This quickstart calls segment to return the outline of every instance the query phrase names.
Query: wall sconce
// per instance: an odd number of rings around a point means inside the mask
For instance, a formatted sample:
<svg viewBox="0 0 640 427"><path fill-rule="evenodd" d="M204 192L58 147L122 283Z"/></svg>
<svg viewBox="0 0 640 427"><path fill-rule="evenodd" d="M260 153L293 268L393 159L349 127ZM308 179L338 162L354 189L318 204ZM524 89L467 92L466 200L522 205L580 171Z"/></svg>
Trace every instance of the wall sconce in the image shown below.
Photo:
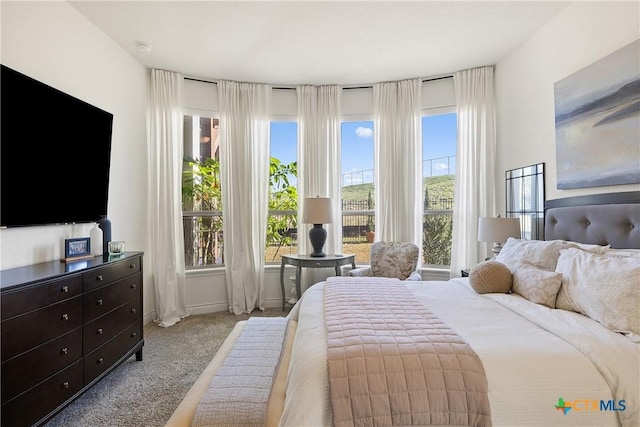
<svg viewBox="0 0 640 427"><path fill-rule="evenodd" d="M323 224L328 224L333 222L333 212L331 198L314 197L316 198L304 198L303 215L302 222L315 225L309 231L309 238L314 251L309 256L316 257L323 257L327 255L322 251L326 241L327 231L323 228Z"/></svg>
<svg viewBox="0 0 640 427"><path fill-rule="evenodd" d="M495 244L492 250L494 257L498 255L504 244L509 237L521 239L520 222L519 218L503 218L498 216L497 218L493 218L483 217L479 218L478 227L478 241L483 242L494 242Z"/></svg>

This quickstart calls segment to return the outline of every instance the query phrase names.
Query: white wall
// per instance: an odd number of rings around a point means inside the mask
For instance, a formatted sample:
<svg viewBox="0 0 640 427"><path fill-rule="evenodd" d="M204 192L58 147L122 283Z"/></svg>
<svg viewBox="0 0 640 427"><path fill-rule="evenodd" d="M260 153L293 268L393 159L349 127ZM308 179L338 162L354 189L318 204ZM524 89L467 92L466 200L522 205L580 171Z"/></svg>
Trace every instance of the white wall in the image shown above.
<svg viewBox="0 0 640 427"><path fill-rule="evenodd" d="M126 241L126 249L144 251L148 247L146 227L146 127L145 120L146 98L146 69L66 2L0 2L1 22L1 44L0 59L3 64L114 114L108 216L112 222L112 238ZM89 236L90 225L18 228L0 230L0 268L5 269L63 258L62 243L65 238ZM147 253L145 257L144 297L143 308L146 321L150 320L155 310L154 295L149 265L151 261ZM40 184L50 187L51 191L73 191L54 177L49 177Z"/></svg>
<svg viewBox="0 0 640 427"><path fill-rule="evenodd" d="M533 36L496 66L497 137L496 188L498 212L505 213L504 174L506 170L545 162L546 198L551 199L577 195L639 190L639 185L614 186L568 190L557 190L556 185L554 94L554 83L640 38L640 2L573 2Z"/></svg>

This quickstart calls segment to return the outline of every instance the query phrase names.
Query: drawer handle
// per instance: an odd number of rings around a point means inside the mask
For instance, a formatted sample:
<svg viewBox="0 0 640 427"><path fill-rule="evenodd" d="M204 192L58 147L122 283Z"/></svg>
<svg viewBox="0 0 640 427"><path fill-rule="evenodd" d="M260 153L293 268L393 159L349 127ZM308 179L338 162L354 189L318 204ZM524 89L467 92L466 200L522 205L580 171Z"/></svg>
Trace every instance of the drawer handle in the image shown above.
<svg viewBox="0 0 640 427"><path fill-rule="evenodd" d="M136 334L138 333L134 332L129 335L133 338L134 338L138 335Z"/></svg>
<svg viewBox="0 0 640 427"><path fill-rule="evenodd" d="M135 314L136 313L136 309L134 308L133 307L130 311L131 314Z"/></svg>
<svg viewBox="0 0 640 427"><path fill-rule="evenodd" d="M102 335L103 334L103 330L102 328L98 328L96 332L98 335Z"/></svg>
<svg viewBox="0 0 640 427"><path fill-rule="evenodd" d="M98 299L97 301L97 305L100 306L104 305L103 304L103 299Z"/></svg>
<svg viewBox="0 0 640 427"><path fill-rule="evenodd" d="M100 357L101 358L97 359L97 363L100 364L102 364L104 362L104 358Z"/></svg>
<svg viewBox="0 0 640 427"><path fill-rule="evenodd" d="M103 279L103 275L98 275L96 278L97 281L102 281Z"/></svg>
<svg viewBox="0 0 640 427"><path fill-rule="evenodd" d="M66 381L62 383L62 388L67 389L70 387L70 383L67 381Z"/></svg>
<svg viewBox="0 0 640 427"><path fill-rule="evenodd" d="M61 319L66 321L69 320L69 315L65 313L65 315L64 313L61 317Z"/></svg>
<svg viewBox="0 0 640 427"><path fill-rule="evenodd" d="M130 285L131 290L132 289L136 289L137 285L134 283Z"/></svg>
<svg viewBox="0 0 640 427"><path fill-rule="evenodd" d="M65 285L61 288L61 292L64 293L68 293L69 291L69 287L66 285Z"/></svg>
<svg viewBox="0 0 640 427"><path fill-rule="evenodd" d="M134 263L130 264L130 268L133 269L137 268L136 267L136 265L137 264Z"/></svg>
<svg viewBox="0 0 640 427"><path fill-rule="evenodd" d="M61 349L61 354L66 355L68 354L68 349L69 348L65 347Z"/></svg>

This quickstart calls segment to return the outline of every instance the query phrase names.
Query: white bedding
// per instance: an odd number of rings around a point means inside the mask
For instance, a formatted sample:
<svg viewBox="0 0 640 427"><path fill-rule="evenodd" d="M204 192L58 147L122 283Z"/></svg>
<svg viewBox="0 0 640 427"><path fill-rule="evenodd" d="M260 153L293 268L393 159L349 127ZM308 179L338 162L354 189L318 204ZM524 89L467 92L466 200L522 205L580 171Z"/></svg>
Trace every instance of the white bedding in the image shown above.
<svg viewBox="0 0 640 427"><path fill-rule="evenodd" d="M468 279L456 279L446 282L417 282L405 283L427 306L430 310L457 331L473 348L482 360L488 379L493 426L563 426L567 425L598 426L638 426L638 405L640 398L640 347L621 335L609 331L597 323L579 314L550 309L530 302L516 295L477 294L468 285ZM318 283L306 291L290 314L298 323L287 382L285 406L280 426L331 426L331 411L326 366L326 332L323 314L323 283ZM588 410L591 406L583 401L625 400L626 410L620 411ZM566 415L555 407L560 399L577 404ZM540 326L530 320L542 317Z"/></svg>

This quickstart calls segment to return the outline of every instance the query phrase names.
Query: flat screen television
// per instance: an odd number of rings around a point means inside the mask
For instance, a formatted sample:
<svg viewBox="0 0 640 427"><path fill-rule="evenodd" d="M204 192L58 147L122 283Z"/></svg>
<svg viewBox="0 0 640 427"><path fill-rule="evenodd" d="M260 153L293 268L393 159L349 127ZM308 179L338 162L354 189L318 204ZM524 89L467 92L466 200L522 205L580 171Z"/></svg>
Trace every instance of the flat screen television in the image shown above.
<svg viewBox="0 0 640 427"><path fill-rule="evenodd" d="M1 227L15 227L96 222L107 212L113 115L101 109L1 64L0 87L0 180L0 217Z"/></svg>

